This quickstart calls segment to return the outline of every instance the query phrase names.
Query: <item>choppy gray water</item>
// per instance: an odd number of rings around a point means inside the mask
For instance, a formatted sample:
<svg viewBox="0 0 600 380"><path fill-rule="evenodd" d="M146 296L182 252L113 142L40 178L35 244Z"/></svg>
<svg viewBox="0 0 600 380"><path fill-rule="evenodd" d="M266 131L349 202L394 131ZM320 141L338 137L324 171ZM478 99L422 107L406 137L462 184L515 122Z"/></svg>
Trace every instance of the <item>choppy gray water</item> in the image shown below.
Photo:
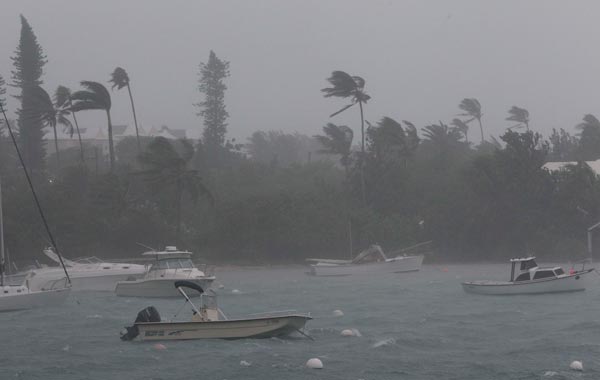
<svg viewBox="0 0 600 380"><path fill-rule="evenodd" d="M316 339L270 339L262 340L165 342L166 350L156 350L153 343L120 342L119 333L123 326L131 323L140 309L153 303L165 318L170 318L181 305L180 300L154 300L117 297L108 293L73 293L64 307L0 315L0 379L229 379L485 379L600 379L600 282L595 273L591 279L591 288L584 292L552 295L495 297L464 294L459 281L467 279L503 279L509 275L507 265L467 265L442 267L426 265L419 273L393 274L376 277L317 278L306 276L302 268L231 270L216 273L226 289L219 290L221 308L233 315L288 309L311 312L315 319L307 324L308 332ZM324 370L312 370L305 367L306 360L318 356L324 363ZM572 372L568 367L572 360L583 360L584 372ZM342 329L358 329L362 337L341 337ZM346 315L335 318L331 312L340 308ZM239 289L242 294L232 294L232 289Z"/></svg>

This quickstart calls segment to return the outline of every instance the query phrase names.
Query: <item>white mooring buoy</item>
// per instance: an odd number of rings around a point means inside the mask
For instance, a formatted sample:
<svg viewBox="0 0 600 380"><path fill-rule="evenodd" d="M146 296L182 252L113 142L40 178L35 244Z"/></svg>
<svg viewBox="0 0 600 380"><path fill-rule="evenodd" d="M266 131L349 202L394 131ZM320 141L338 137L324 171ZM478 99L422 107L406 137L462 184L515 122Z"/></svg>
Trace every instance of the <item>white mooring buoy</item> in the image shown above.
<svg viewBox="0 0 600 380"><path fill-rule="evenodd" d="M583 366L582 361L574 360L576 361L571 362L570 366L570 369L578 371L583 371Z"/></svg>
<svg viewBox="0 0 600 380"><path fill-rule="evenodd" d="M321 360L317 358L312 358L308 360L306 364L307 367L313 369L323 369L323 364Z"/></svg>
<svg viewBox="0 0 600 380"><path fill-rule="evenodd" d="M348 337L350 337L355 336L354 331L350 329L345 329L341 331L341 336Z"/></svg>
<svg viewBox="0 0 600 380"><path fill-rule="evenodd" d="M342 311L338 309L337 309L335 310L334 310L332 314L334 315L332 316L340 317L344 316L344 315L343 311Z"/></svg>

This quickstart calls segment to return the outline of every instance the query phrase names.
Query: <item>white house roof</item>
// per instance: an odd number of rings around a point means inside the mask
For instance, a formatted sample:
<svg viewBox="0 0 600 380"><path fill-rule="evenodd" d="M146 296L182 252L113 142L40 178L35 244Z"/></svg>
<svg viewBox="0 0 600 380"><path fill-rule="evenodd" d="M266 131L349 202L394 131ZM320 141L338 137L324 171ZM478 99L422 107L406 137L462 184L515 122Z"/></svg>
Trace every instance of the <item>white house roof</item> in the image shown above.
<svg viewBox="0 0 600 380"><path fill-rule="evenodd" d="M571 161L569 162L550 162L546 163L543 167L550 171L557 171L565 169L569 165L576 165L578 162ZM596 174L600 175L600 159L595 161L584 161Z"/></svg>

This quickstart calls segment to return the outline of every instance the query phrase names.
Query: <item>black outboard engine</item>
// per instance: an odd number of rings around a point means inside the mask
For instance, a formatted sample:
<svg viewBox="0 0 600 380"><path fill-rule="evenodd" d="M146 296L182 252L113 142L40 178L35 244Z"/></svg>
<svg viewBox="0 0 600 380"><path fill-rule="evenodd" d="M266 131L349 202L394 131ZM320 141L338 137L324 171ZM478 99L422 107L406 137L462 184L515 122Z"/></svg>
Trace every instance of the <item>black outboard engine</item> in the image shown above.
<svg viewBox="0 0 600 380"><path fill-rule="evenodd" d="M160 322L161 320L160 314L154 306L149 306L139 312L134 322L134 325L129 327L125 327L126 331L121 334L121 340L126 341L130 341L136 338L139 334L138 328L135 324L142 322Z"/></svg>

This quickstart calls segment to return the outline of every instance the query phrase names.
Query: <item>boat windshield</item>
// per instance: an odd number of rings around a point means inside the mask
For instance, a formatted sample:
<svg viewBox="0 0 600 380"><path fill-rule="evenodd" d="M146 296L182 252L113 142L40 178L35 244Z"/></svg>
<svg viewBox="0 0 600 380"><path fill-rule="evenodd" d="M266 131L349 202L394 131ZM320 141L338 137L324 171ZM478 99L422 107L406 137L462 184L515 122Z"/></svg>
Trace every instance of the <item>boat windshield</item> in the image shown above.
<svg viewBox="0 0 600 380"><path fill-rule="evenodd" d="M520 270L523 271L528 270L532 268L534 268L538 266L534 259L530 259L532 260L522 261L521 263Z"/></svg>
<svg viewBox="0 0 600 380"><path fill-rule="evenodd" d="M174 258L172 259L168 259L160 260L152 266L152 270L178 269L191 269L195 267L190 259L180 258Z"/></svg>

